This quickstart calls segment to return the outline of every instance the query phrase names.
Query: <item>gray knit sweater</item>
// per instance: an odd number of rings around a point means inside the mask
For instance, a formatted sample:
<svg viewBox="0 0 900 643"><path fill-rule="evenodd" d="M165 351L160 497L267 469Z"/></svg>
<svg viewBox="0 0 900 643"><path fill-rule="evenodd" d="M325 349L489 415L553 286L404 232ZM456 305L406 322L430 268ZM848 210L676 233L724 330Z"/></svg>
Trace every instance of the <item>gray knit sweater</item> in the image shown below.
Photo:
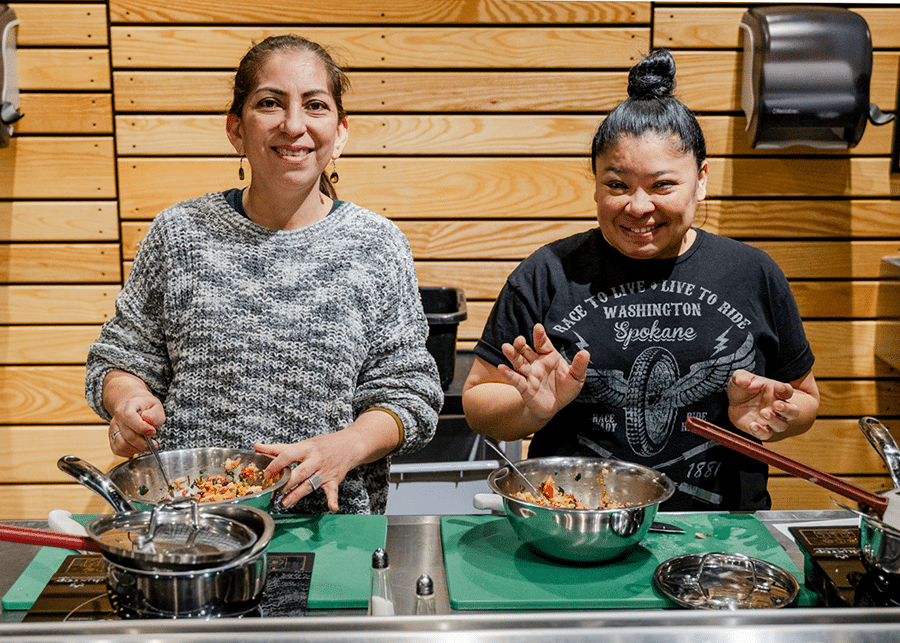
<svg viewBox="0 0 900 643"><path fill-rule="evenodd" d="M297 230L275 231L260 227L231 208L220 192L176 204L157 215L141 245L128 279L116 301L116 316L105 324L87 359L86 400L107 421L111 418L101 403L103 377L112 369L125 370L141 378L164 403L167 419L158 436L161 449L221 446L251 449L254 442L290 443L343 429L369 407L382 406L396 413L405 425L405 437L395 454L419 450L433 437L442 396L436 365L425 346L428 329L421 303L410 248L401 231L387 219L347 201L321 221ZM384 513L387 503L389 458L351 470L339 487L341 513ZM289 510L296 513L328 513L324 492L310 494Z"/></svg>

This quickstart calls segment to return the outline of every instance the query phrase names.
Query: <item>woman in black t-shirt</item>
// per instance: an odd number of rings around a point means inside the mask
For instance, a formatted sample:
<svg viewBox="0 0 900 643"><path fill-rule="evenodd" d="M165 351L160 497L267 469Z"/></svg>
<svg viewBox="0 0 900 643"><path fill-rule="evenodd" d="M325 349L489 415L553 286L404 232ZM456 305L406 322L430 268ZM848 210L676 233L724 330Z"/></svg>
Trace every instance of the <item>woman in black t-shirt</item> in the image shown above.
<svg viewBox="0 0 900 643"><path fill-rule="evenodd" d="M697 205L705 198L708 167L702 130L690 110L673 96L675 67L670 53L656 49L630 71L628 97L600 124L591 146L599 227L544 246L523 262L506 281L475 350L476 360L463 388L463 404L468 422L476 431L505 442L533 435L529 456L578 455L614 458L645 464L668 474L678 488L665 510L755 510L769 507L766 466L686 431L686 417L696 416L770 442L803 433L814 423L820 399L812 371L813 357L786 279L775 263L759 249L693 228Z"/></svg>

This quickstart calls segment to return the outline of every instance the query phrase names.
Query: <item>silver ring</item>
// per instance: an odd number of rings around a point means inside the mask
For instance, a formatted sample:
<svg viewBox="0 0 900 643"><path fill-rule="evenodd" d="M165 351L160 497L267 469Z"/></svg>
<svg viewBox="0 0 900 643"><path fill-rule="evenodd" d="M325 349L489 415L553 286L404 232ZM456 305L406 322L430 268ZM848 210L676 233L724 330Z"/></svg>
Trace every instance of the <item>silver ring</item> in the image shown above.
<svg viewBox="0 0 900 643"><path fill-rule="evenodd" d="M318 473L314 473L308 480L313 490L313 491L317 491L321 486L323 482L321 478Z"/></svg>
<svg viewBox="0 0 900 643"><path fill-rule="evenodd" d="M115 442L115 441L119 436L122 432L119 430L115 430L110 436L110 438L111 442Z"/></svg>

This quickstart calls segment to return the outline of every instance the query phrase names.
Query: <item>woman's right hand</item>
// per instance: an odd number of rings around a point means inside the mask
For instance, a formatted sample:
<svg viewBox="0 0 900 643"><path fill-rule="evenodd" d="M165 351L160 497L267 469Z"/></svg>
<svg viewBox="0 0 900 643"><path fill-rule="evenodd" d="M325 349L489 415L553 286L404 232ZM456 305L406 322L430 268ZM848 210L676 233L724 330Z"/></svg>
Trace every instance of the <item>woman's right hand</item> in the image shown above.
<svg viewBox="0 0 900 643"><path fill-rule="evenodd" d="M161 401L151 393L143 381L131 374L121 371L111 371L104 380L104 405L112 416L108 430L110 449L116 455L127 458L148 451L146 437L156 436L156 430L165 422L165 413Z"/></svg>
<svg viewBox="0 0 900 643"><path fill-rule="evenodd" d="M575 399L583 387L590 358L586 350L578 351L570 365L554 347L542 325L536 324L533 330L533 350L522 336L517 337L512 344L504 344L501 349L513 368L503 365L497 366L500 372L509 384L516 388L529 412L536 418L546 423L560 410Z"/></svg>

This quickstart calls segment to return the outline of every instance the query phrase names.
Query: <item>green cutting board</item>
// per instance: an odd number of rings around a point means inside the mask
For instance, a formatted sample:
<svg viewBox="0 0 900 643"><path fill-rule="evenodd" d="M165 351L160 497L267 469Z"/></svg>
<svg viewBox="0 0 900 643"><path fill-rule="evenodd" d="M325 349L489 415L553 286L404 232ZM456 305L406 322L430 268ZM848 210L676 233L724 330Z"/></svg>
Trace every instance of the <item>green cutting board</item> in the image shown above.
<svg viewBox="0 0 900 643"><path fill-rule="evenodd" d="M634 550L619 560L583 566L551 561L536 554L532 548L519 540L505 516L482 515L443 517L441 521L441 538L451 607L456 610L529 609L641 609L678 607L653 586L652 575L658 565L668 559L682 554L712 552L737 552L775 564L792 574L800 585L799 606L811 606L817 604L817 596L804 586L804 576L764 525L754 516L747 514L668 514L663 519L686 530L684 535L648 534Z"/></svg>
<svg viewBox="0 0 900 643"><path fill-rule="evenodd" d="M307 609L337 609L366 608L368 604L372 551L385 545L388 519L382 515L352 515L286 516L275 516L276 529L268 552L312 552L314 557ZM59 548L43 547L2 599L3 608L9 610L28 610L67 556L76 552ZM97 516L89 515L74 515L74 519L84 525Z"/></svg>
<svg viewBox="0 0 900 643"><path fill-rule="evenodd" d="M272 552L314 552L314 560L307 609L321 609L367 608L370 590L372 555L375 549L385 547L387 528L387 517L382 515L327 515L318 516L276 516L276 531L269 549Z"/></svg>

